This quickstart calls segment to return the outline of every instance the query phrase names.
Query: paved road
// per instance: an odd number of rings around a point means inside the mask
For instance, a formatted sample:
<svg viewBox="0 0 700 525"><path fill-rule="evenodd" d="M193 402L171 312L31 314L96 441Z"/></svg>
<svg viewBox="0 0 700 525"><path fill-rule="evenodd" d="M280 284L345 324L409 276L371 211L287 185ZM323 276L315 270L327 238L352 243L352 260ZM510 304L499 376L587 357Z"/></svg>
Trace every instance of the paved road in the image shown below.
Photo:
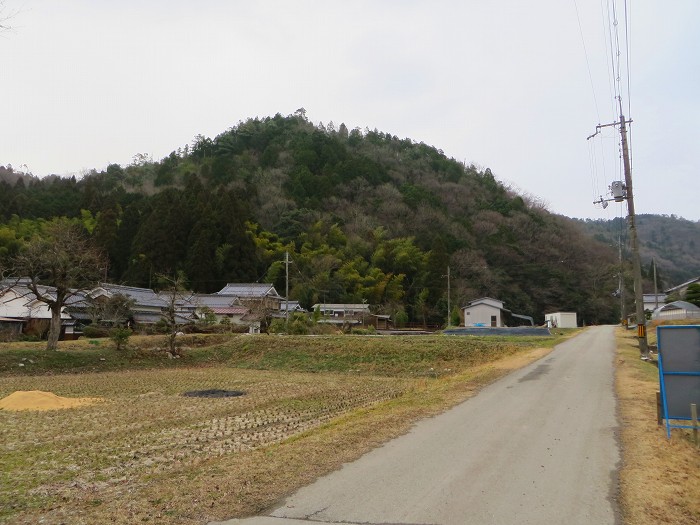
<svg viewBox="0 0 700 525"><path fill-rule="evenodd" d="M616 405L613 388L614 336L612 327L594 327L559 346L545 358L490 385L473 398L439 416L422 421L407 434L367 454L358 460L300 490L266 516L226 521L227 525L311 525L315 523L372 524L507 525L511 524L562 525L602 525L619 523L615 497L617 464L620 458L616 437Z"/></svg>

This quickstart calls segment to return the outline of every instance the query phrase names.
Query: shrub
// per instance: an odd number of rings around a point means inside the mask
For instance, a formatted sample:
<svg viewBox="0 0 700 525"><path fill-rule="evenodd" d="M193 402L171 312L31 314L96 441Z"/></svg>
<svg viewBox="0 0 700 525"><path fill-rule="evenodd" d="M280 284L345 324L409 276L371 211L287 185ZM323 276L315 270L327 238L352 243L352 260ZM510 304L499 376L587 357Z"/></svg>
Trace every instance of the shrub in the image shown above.
<svg viewBox="0 0 700 525"><path fill-rule="evenodd" d="M285 319L273 319L268 326L268 333L286 333L296 335L307 335L313 331L312 328L314 324L310 318L306 315L301 313L294 313L289 318L288 323L285 322Z"/></svg>
<svg viewBox="0 0 700 525"><path fill-rule="evenodd" d="M408 314L402 309L397 312L396 313L394 317L395 319L395 325L400 328L404 327L408 321L409 319Z"/></svg>
<svg viewBox="0 0 700 525"><path fill-rule="evenodd" d="M118 351L122 350L128 342L128 340L132 333L129 328L119 327L115 327L109 330L109 335L110 339L115 343L116 349Z"/></svg>
<svg viewBox="0 0 700 525"><path fill-rule="evenodd" d="M295 335L308 335L311 324L312 324L310 320L304 315L295 314L290 320L288 328L289 328L288 333Z"/></svg>
<svg viewBox="0 0 700 525"><path fill-rule="evenodd" d="M212 325L216 324L217 320L217 316L210 307L204 306L201 311L202 316L197 323L207 325Z"/></svg>

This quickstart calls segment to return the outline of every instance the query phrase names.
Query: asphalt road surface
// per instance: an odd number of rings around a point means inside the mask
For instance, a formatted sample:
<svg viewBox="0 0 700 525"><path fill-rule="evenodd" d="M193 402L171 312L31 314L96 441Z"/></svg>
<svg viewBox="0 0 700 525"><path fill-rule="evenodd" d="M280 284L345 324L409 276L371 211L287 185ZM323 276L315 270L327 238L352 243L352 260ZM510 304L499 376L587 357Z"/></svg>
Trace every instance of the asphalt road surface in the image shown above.
<svg viewBox="0 0 700 525"><path fill-rule="evenodd" d="M408 433L367 454L358 460L300 490L267 515L222 522L231 525L307 525L328 523L386 525L488 525L530 524L543 525L603 525L620 523L615 497L617 488L617 468L620 456L616 435L617 425L613 380L614 358L614 327L593 327L561 345L546 357L494 383L469 400L439 416L421 421Z"/></svg>

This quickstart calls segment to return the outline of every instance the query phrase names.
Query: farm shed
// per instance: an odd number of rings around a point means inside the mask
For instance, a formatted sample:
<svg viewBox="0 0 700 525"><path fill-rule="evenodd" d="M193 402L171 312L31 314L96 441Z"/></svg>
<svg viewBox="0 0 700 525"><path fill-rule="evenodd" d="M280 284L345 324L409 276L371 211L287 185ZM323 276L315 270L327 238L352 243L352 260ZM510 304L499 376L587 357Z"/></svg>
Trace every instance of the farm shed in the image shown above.
<svg viewBox="0 0 700 525"><path fill-rule="evenodd" d="M545 322L549 328L577 328L577 316L576 312L556 312L554 313L545 314Z"/></svg>
<svg viewBox="0 0 700 525"><path fill-rule="evenodd" d="M492 298L484 297L470 302L462 308L464 316L464 326L476 326L499 327L504 326L502 314L504 302Z"/></svg>
<svg viewBox="0 0 700 525"><path fill-rule="evenodd" d="M690 319L696 319L700 318L700 307L685 301L675 301L657 308L652 314L652 319L657 320Z"/></svg>

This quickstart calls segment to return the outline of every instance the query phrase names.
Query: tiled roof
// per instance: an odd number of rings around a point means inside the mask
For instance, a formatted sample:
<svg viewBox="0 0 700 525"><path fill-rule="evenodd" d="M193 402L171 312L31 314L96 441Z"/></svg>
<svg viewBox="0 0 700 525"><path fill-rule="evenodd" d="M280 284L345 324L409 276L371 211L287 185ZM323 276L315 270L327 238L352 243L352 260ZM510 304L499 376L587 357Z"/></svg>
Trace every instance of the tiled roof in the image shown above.
<svg viewBox="0 0 700 525"><path fill-rule="evenodd" d="M195 294L191 300L191 302L199 306L207 306L211 308L220 307L228 307L232 305L236 302L237 297L232 295L208 294Z"/></svg>
<svg viewBox="0 0 700 525"><path fill-rule="evenodd" d="M312 306L312 309L316 309L317 306L322 310L369 310L369 304L338 304L320 303Z"/></svg>
<svg viewBox="0 0 700 525"><path fill-rule="evenodd" d="M5 280L0 283L0 289L11 289L16 293L18 297L26 298L26 304L28 305L37 300L34 294L27 286L29 279L24 278L17 281L13 280ZM55 298L55 292L57 288L43 285L38 285L37 288L42 295L46 295L52 298Z"/></svg>
<svg viewBox="0 0 700 525"><path fill-rule="evenodd" d="M134 300L137 305L163 307L167 305L165 301L161 298L151 289L126 286L106 283L100 283L100 287L112 295L118 294L122 294Z"/></svg>
<svg viewBox="0 0 700 525"><path fill-rule="evenodd" d="M212 307L211 309L214 314L221 315L244 315L248 312L247 308L239 306L233 306L231 307Z"/></svg>
<svg viewBox="0 0 700 525"><path fill-rule="evenodd" d="M281 298L272 284L260 283L228 283L224 288L217 293L217 295L230 295L243 298L257 298L268 297Z"/></svg>
<svg viewBox="0 0 700 525"><path fill-rule="evenodd" d="M78 291L76 294L70 297L66 301L66 306L70 307L85 308L89 307L91 303L89 299L88 293L83 291Z"/></svg>

